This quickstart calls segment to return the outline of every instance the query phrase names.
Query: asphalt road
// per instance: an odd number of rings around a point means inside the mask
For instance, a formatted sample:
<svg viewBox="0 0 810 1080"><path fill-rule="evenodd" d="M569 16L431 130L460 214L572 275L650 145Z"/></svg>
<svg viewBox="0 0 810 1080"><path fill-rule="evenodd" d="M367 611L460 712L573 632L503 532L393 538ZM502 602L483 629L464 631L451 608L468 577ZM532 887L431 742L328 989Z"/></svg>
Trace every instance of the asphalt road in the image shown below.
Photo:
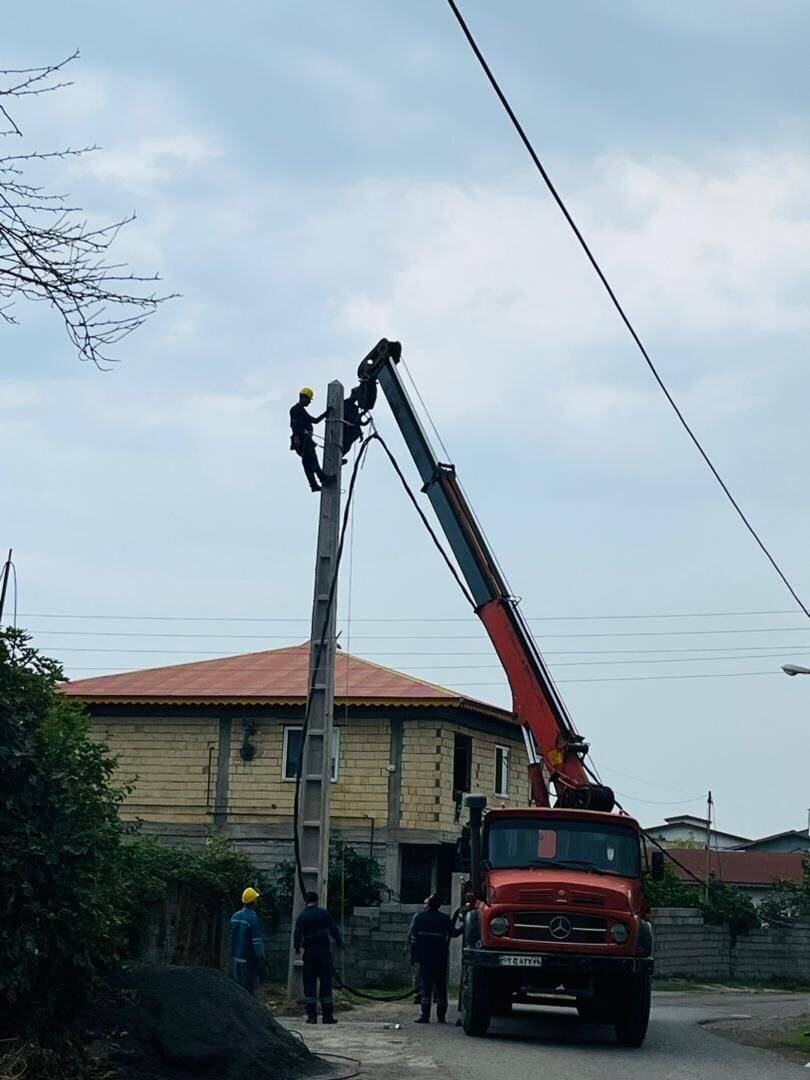
<svg viewBox="0 0 810 1080"><path fill-rule="evenodd" d="M663 992L654 995L653 1014L646 1043L638 1050L618 1046L611 1028L584 1024L573 1013L527 1007L514 1018L494 1020L487 1038L471 1039L453 1024L421 1026L413 1024L415 1008L388 1005L344 1014L335 1028L305 1028L305 1038L313 1050L348 1054L362 1060L362 1076L372 1080L425 1080L429 1077L456 1080L701 1080L777 1080L808 1075L799 1063L786 1060L772 1052L738 1044L711 1032L711 1021L731 1017L800 1016L810 1011L808 995L689 992L685 993Z"/></svg>

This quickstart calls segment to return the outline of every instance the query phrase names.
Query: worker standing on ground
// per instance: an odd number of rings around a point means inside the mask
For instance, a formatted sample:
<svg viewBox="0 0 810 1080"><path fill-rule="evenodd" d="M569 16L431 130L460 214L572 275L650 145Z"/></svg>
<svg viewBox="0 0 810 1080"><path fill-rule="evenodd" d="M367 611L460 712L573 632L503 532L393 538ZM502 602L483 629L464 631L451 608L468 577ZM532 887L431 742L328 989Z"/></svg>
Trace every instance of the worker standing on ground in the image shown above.
<svg viewBox="0 0 810 1080"><path fill-rule="evenodd" d="M289 448L300 456L306 476L312 491L318 493L321 489L320 484L329 483L331 479L325 475L318 461L313 435L313 426L321 422L328 414L329 409L315 418L307 410L314 397L314 391L308 387L303 387L299 393L299 400L290 410L291 442Z"/></svg>
<svg viewBox="0 0 810 1080"><path fill-rule="evenodd" d="M461 934L461 928L454 930L451 918L441 911L439 897L434 894L427 900L427 910L417 913L412 923L410 932L414 942L414 959L420 965L421 981L421 1015L415 1022L425 1024L430 1022L432 999L436 1001L436 1015L438 1023L445 1023L448 1005L447 987L450 939Z"/></svg>
<svg viewBox="0 0 810 1080"><path fill-rule="evenodd" d="M413 914L410 924L406 945L406 954L409 958L411 966L412 982L414 993L414 1004L421 1005L421 977L420 966L415 957L415 940L413 934L413 926L419 912ZM429 897L423 901L423 910L428 910Z"/></svg>
<svg viewBox="0 0 810 1080"><path fill-rule="evenodd" d="M318 895L314 891L305 894L306 907L298 916L295 926L293 944L297 955L303 947L303 984L308 1024L317 1024L317 1002L320 997L323 1024L335 1024L333 993L333 966L330 948L330 936L339 947L342 943L339 931L330 913L318 905Z"/></svg>
<svg viewBox="0 0 810 1080"><path fill-rule="evenodd" d="M242 908L233 915L230 922L231 932L231 954L233 965L233 974L236 981L251 994L255 995L259 985L261 972L265 963L265 950L262 924L256 910L257 903L260 895L253 887L247 887L242 894Z"/></svg>

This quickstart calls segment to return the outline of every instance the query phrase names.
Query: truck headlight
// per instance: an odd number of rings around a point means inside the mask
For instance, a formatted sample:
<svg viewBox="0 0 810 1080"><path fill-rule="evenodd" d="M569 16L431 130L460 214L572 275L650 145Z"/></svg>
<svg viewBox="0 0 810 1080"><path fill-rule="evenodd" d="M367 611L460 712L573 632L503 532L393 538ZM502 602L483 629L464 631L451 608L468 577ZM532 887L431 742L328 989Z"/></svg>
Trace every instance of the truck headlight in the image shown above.
<svg viewBox="0 0 810 1080"><path fill-rule="evenodd" d="M509 929L509 920L504 916L495 916L490 923L490 929L493 935L498 936L503 936L507 934Z"/></svg>
<svg viewBox="0 0 810 1080"><path fill-rule="evenodd" d="M623 944L628 940L629 936L628 928L623 923L615 923L611 926L610 935L613 941L618 944Z"/></svg>

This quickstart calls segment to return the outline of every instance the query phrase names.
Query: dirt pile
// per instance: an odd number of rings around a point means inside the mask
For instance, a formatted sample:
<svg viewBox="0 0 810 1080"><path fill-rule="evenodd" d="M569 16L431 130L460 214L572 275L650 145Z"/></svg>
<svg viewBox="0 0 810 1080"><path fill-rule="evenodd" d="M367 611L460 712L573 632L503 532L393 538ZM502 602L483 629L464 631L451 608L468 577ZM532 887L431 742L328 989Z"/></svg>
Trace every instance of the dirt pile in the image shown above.
<svg viewBox="0 0 810 1080"><path fill-rule="evenodd" d="M106 1004L96 1007L86 1024L97 1031L93 1052L106 1059L112 1075L123 1080L263 1080L291 1080L330 1071L324 1062L308 1051L301 1041L277 1024L267 1008L258 1003L233 982L214 969L140 964L126 967Z"/></svg>

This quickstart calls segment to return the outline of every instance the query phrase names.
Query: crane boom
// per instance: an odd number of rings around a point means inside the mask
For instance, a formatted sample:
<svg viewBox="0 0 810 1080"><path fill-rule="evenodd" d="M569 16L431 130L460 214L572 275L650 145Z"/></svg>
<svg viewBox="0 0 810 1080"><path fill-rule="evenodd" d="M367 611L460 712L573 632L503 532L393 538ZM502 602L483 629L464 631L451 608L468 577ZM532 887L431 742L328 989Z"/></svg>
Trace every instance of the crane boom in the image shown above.
<svg viewBox="0 0 810 1080"><path fill-rule="evenodd" d="M362 384L378 383L383 391L422 480L427 495L474 602L476 614L482 622L502 664L512 691L514 713L522 726L529 762L532 801L539 806L550 806L550 788L554 791L558 806L610 811L615 803L611 789L591 782L583 763L589 746L576 730L540 652L457 479L455 466L438 460L399 374L401 344L382 339L362 362L357 372Z"/></svg>

